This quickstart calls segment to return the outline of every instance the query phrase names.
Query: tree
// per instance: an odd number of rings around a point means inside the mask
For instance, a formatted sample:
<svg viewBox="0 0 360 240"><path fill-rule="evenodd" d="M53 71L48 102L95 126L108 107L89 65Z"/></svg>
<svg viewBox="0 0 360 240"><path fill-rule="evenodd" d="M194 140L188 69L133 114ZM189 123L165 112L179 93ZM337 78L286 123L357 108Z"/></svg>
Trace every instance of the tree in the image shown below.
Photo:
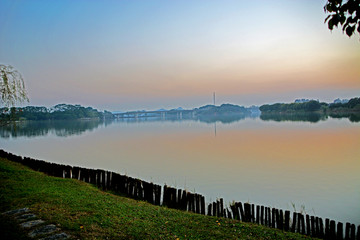
<svg viewBox="0 0 360 240"><path fill-rule="evenodd" d="M0 95L1 93L0 103L5 105L6 106L13 106L17 103L28 102L29 100L26 93L24 81L22 75L13 67L9 65L1 65L0 63Z"/></svg>
<svg viewBox="0 0 360 240"><path fill-rule="evenodd" d="M328 28L333 31L334 26L337 27L340 25L342 27L342 31L346 33L350 37L357 32L360 34L360 0L349 0L345 2L341 0L328 0L324 7L324 11L329 14L324 21L328 23Z"/></svg>

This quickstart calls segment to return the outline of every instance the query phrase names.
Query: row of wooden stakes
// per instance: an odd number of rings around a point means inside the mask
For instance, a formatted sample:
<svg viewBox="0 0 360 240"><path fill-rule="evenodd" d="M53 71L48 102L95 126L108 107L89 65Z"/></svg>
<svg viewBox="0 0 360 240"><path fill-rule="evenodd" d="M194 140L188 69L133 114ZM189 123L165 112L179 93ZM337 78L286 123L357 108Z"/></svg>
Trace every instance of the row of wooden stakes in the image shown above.
<svg viewBox="0 0 360 240"><path fill-rule="evenodd" d="M291 212L247 203L236 202L231 204L229 208L225 208L223 199L219 199L213 203L209 203L206 208L205 197L196 193L191 193L187 191L166 186L163 187L159 185L105 170L76 167L47 162L26 157L21 157L4 151L0 149L0 157L16 162L18 162L37 171L43 172L51 176L77 179L95 185L102 190L106 190L135 199L146 201L152 204L165 206L172 208L196 213L205 215L221 217L259 224L273 228L277 228L284 231L289 231L323 239L356 240L360 240L360 226L357 227L353 224L348 223L344 224L333 220L325 219L325 221L321 218L294 212L291 219Z"/></svg>
<svg viewBox="0 0 360 240"><path fill-rule="evenodd" d="M360 238L360 226L357 227L357 236L356 233L356 227L354 224L346 223L345 229L343 223L339 222L337 223L333 220L325 219L325 226L323 219L318 217L306 215L294 212L292 218L290 217L291 213L287 210L285 211L274 208L267 207L246 203L236 202L230 205L230 209L223 207L223 199L221 199L208 205L208 215L212 216L225 217L240 220L246 222L250 222L286 231L294 232L313 237L325 239L338 239L355 240Z"/></svg>

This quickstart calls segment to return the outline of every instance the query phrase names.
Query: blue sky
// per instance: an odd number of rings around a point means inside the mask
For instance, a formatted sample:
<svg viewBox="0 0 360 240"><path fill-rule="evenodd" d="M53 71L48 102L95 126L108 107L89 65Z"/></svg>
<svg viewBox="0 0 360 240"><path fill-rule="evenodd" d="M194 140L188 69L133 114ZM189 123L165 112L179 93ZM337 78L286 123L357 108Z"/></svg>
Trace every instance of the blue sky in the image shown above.
<svg viewBox="0 0 360 240"><path fill-rule="evenodd" d="M360 95L360 44L358 35L349 39L338 30L330 32L324 22L326 15L322 10L326 1L305 0L283 1L279 0L269 1L119 1L32 1L13 1L1 0L0 5L0 64L12 64L24 77L31 104L48 106L60 103L78 103L104 109L119 110L169 108L181 106L189 108L211 103L213 91L217 93L217 104L228 102L243 105L261 104L282 101L292 101L296 98L318 98L325 101L331 101L336 97L346 98Z"/></svg>

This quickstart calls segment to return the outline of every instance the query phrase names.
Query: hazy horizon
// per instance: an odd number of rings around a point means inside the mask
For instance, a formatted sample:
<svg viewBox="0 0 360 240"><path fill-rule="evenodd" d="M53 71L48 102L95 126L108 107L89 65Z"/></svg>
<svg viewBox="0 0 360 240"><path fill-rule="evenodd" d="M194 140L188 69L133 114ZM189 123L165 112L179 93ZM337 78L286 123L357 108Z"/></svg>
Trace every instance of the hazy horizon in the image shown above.
<svg viewBox="0 0 360 240"><path fill-rule="evenodd" d="M360 43L358 34L349 39L340 29L329 31L324 21L326 15L323 10L326 1L297 0L293 1L278 0L274 1L184 1L43 1L39 0L21 1L2 0L0 4L0 64L10 64L22 73L30 99L29 105L52 106L60 103L79 104L112 111L167 109L181 107L189 109L212 103L212 94L216 91L216 104L229 103L246 106L280 102L291 102L299 98L318 99L325 102L331 102L335 99L357 97L360 91Z"/></svg>
<svg viewBox="0 0 360 240"><path fill-rule="evenodd" d="M105 106L97 109L100 110L105 110L113 112L139 111L145 110L148 111L163 109L168 110L175 109L180 107L184 109L185 110L190 110L201 107L207 105L215 105L209 99L209 102L201 105L195 106L191 106L191 104L188 105L188 107L182 106L184 105L179 105L175 106L167 105L165 105L169 107L155 107L149 108L141 107L140 103L138 108L136 108L126 109L119 109L111 110ZM279 103L292 103L296 100L299 99L303 99L301 96L301 98L297 98L290 101L281 102L279 101L270 102L266 102L258 104L245 104L230 102L217 102L216 101L215 106L220 106L223 104L230 104L237 105L245 107L251 107L253 106L260 107L261 105ZM33 106L45 107L49 108L53 107L59 104L80 105L84 107L91 107L96 108L95 106L89 105L83 105L79 103L73 102L69 102L63 101L65 102L59 102L52 105L43 105L45 104L36 105L30 104L32 103L23 104L18 107ZM323 101L322 99L316 98L306 98L304 99L314 100L318 100L321 102L331 103L336 99L338 99L338 96L337 98L327 101ZM342 99L348 99L358 97L360 96L352 96L354 97L344 98L339 98ZM164 106L164 104L161 105Z"/></svg>

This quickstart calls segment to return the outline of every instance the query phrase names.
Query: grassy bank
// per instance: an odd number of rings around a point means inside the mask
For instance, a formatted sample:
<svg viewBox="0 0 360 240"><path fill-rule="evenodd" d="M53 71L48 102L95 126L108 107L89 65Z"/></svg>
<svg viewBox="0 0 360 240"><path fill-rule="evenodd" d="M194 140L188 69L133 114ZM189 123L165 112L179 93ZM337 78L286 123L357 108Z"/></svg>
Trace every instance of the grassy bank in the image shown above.
<svg viewBox="0 0 360 240"><path fill-rule="evenodd" d="M238 221L214 217L205 216L156 206L140 201L134 200L104 192L89 184L72 179L64 179L46 176L45 174L33 171L19 164L0 158L0 211L4 212L12 209L28 207L42 219L58 225L64 231L76 238L85 239L310 239L301 235L289 233L252 224L242 223Z"/></svg>

